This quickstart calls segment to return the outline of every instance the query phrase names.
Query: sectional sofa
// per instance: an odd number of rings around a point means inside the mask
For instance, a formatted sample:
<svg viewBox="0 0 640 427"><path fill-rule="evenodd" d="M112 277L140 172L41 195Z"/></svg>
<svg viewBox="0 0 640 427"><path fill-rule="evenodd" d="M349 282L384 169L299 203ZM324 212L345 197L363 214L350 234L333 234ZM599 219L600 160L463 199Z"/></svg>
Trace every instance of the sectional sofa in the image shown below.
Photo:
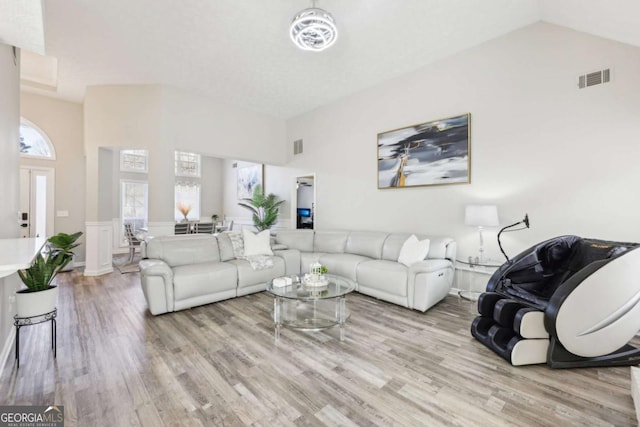
<svg viewBox="0 0 640 427"><path fill-rule="evenodd" d="M268 283L275 277L306 273L311 263L317 261L328 267L330 273L354 280L358 292L413 309L425 311L445 297L450 290L453 280L456 245L451 238L430 238L430 247L426 258L408 267L397 261L402 247L410 234L360 231L279 230L272 245L273 268L254 270L246 259L236 259L229 239L224 236L205 235L163 236L152 239L147 246L147 259L140 262L142 289L151 313L155 315L184 309L265 290Z"/></svg>

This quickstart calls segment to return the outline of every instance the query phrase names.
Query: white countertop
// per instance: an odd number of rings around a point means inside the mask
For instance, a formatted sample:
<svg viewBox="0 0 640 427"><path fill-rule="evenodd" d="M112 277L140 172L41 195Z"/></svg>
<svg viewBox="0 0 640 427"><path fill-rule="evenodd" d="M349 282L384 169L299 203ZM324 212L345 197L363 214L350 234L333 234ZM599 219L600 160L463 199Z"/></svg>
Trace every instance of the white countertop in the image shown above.
<svg viewBox="0 0 640 427"><path fill-rule="evenodd" d="M14 238L12 239L0 239L0 278L8 276L14 273L18 270L27 268L46 242L46 238Z"/></svg>

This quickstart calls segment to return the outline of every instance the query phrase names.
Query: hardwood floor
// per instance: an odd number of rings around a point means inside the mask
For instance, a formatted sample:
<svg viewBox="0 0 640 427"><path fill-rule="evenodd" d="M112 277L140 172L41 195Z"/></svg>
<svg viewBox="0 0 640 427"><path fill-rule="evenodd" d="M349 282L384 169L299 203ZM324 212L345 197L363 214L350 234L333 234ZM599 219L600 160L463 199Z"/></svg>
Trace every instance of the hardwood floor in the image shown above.
<svg viewBox="0 0 640 427"><path fill-rule="evenodd" d="M550 370L546 366L512 367L469 336L469 325L475 314L474 304L451 296L424 314L356 294L347 296L351 314L344 343L335 328L321 333L306 333L283 329L281 340L275 344L270 314L273 304L271 295L261 293L157 317L147 314L137 273L121 275L117 272L98 278L85 278L78 271L59 275L58 358L52 359L48 324L22 328L21 365L17 371L12 353L0 380L0 404L64 404L67 426L160 426L243 425L272 426L361 425L546 426L573 425L605 426L636 425L630 390L629 368Z"/></svg>

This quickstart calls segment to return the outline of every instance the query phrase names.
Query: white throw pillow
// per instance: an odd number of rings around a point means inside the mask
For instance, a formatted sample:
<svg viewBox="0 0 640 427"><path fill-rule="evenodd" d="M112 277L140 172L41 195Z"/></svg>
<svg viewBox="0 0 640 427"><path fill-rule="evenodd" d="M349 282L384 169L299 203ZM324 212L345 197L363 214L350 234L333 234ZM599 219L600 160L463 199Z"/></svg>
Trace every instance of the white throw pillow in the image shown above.
<svg viewBox="0 0 640 427"><path fill-rule="evenodd" d="M419 241L415 235L411 235L404 243L400 251L398 262L410 267L411 265L424 260L429 250L430 243L429 239Z"/></svg>
<svg viewBox="0 0 640 427"><path fill-rule="evenodd" d="M248 230L243 230L244 244L244 256L267 255L273 255L270 245L270 234L269 230L265 230L257 234L255 234Z"/></svg>

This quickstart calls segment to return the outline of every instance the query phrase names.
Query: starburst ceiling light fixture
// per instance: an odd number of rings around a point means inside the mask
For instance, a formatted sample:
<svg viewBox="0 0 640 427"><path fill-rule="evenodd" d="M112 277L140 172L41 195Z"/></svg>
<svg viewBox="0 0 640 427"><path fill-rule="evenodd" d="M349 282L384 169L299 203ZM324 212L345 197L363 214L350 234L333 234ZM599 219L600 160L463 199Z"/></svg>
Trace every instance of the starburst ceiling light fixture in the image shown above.
<svg viewBox="0 0 640 427"><path fill-rule="evenodd" d="M290 29L290 36L292 40L300 49L318 52L323 50L333 45L337 39L338 33L333 16L325 10L315 7L315 0L313 0L313 7L303 10L294 16Z"/></svg>

